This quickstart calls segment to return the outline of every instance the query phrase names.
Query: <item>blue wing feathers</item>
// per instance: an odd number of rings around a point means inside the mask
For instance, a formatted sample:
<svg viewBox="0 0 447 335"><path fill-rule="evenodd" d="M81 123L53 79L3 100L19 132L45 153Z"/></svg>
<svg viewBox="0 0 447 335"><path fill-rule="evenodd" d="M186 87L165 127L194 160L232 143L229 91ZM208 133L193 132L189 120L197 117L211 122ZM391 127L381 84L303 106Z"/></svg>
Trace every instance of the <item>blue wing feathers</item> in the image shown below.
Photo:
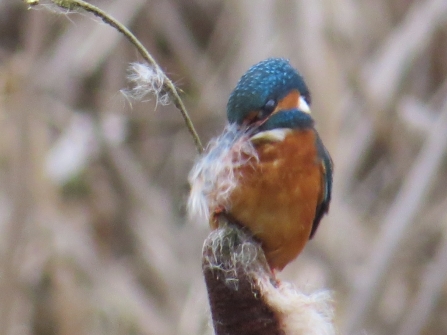
<svg viewBox="0 0 447 335"><path fill-rule="evenodd" d="M320 222L322 218L328 211L331 198L332 188L332 181L333 165L332 160L327 150L324 146L318 134L316 134L316 143L319 157L321 160L323 175L323 185L324 189L323 196L321 202L317 205L315 217L310 234L309 239L312 239L315 234Z"/></svg>

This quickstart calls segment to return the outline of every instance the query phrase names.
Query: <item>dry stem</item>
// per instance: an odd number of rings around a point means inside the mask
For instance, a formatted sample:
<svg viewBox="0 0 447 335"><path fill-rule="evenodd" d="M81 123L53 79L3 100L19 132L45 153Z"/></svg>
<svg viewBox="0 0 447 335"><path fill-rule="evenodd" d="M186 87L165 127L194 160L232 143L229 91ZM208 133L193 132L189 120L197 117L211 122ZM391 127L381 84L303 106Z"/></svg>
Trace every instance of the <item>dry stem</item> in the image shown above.
<svg viewBox="0 0 447 335"><path fill-rule="evenodd" d="M79 8L91 13L102 19L102 21L111 26L121 33L134 45L145 61L146 61L159 72L164 74L164 88L173 100L174 104L181 113L188 129L193 139L198 152L201 153L203 150L203 146L191 120L182 99L181 99L175 86L168 76L163 71L155 60L134 34L117 20L99 8L91 4L81 0L51 0L51 2L60 7L65 9L72 10ZM39 4L39 0L26 0L26 3L30 6L34 6Z"/></svg>

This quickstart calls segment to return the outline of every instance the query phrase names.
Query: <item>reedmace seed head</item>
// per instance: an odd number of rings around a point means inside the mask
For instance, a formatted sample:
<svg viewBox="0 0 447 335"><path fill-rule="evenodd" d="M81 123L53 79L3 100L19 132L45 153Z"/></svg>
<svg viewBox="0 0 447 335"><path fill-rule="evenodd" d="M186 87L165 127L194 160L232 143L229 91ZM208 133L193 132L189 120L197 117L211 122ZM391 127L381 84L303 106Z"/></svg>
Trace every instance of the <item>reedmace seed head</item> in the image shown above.
<svg viewBox="0 0 447 335"><path fill-rule="evenodd" d="M164 89L165 79L165 75L160 68L141 63L131 63L128 70L128 75L127 77L132 86L132 89L125 89L121 90L121 93L128 98L131 98L137 100L141 100L152 93L156 98L156 102L166 106L170 101L169 94Z"/></svg>
<svg viewBox="0 0 447 335"><path fill-rule="evenodd" d="M235 124L229 124L225 129L222 135L210 141L209 145L205 151L195 164L189 175L189 181L191 186L191 190L188 202L188 210L190 218L203 218L207 221L211 214L216 208L221 207L225 208L229 206L229 198L236 185L240 176L238 170L241 166L249 163L249 161L258 161L257 153L252 143L249 139L249 135L245 129L241 129Z"/></svg>

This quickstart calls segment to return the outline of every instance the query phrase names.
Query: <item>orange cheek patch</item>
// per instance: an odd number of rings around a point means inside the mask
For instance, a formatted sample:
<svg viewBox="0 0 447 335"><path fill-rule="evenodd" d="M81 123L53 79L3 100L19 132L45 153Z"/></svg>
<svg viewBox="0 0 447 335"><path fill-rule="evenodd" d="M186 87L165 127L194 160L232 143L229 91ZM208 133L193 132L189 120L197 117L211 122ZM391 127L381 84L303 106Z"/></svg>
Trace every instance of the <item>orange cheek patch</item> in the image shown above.
<svg viewBox="0 0 447 335"><path fill-rule="evenodd" d="M299 101L300 95L299 91L295 90L291 91L291 92L278 102L277 106L274 112L277 112L283 110L289 110L294 109L299 107Z"/></svg>

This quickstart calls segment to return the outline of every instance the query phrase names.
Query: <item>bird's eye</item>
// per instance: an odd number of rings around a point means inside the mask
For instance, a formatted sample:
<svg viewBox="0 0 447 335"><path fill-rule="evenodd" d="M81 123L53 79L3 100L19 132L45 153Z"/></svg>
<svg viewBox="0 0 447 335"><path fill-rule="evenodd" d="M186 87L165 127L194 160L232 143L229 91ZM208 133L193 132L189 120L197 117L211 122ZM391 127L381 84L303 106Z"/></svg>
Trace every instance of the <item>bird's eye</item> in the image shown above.
<svg viewBox="0 0 447 335"><path fill-rule="evenodd" d="M258 116L259 119L263 119L267 117L274 112L275 109L277 105L277 103L275 100L271 99L266 102L266 103L259 113Z"/></svg>

